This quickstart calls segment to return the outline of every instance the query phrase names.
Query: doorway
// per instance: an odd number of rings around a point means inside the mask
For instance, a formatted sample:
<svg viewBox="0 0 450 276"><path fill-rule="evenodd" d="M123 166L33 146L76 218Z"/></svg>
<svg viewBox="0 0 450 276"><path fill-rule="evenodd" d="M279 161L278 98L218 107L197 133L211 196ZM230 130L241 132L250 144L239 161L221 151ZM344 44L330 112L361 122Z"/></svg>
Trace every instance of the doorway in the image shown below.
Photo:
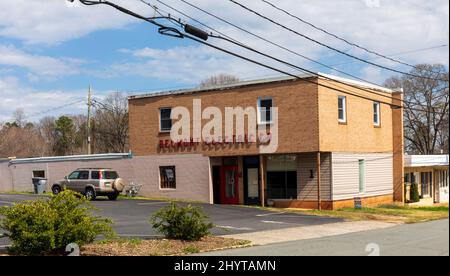
<svg viewBox="0 0 450 276"><path fill-rule="evenodd" d="M239 198L238 185L239 181L238 168L237 166L223 166L221 170L221 197L220 204L236 205L240 204L239 203Z"/></svg>
<svg viewBox="0 0 450 276"><path fill-rule="evenodd" d="M222 184L221 175L221 166L213 166L212 172L213 172L212 176L213 184L213 188L214 204L221 204L221 182Z"/></svg>

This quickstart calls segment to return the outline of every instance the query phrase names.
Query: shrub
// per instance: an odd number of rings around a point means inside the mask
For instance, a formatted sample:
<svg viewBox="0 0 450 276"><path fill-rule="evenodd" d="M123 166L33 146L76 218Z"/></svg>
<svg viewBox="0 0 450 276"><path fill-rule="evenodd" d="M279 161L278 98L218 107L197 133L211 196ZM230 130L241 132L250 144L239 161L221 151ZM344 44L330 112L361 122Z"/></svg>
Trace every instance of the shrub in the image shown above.
<svg viewBox="0 0 450 276"><path fill-rule="evenodd" d="M150 222L154 228L158 230L160 233L164 234L166 238L173 239L191 241L197 241L211 233L209 231L215 226L210 222L208 222L208 216L198 207L194 207L190 205L186 207L181 207L174 203L171 204L171 205L162 209L151 217Z"/></svg>
<svg viewBox="0 0 450 276"><path fill-rule="evenodd" d="M85 198L71 191L65 191L47 201L38 200L15 204L10 207L4 207L0 209L0 214L4 216L0 223L0 227L8 231L7 236L11 239L12 243L11 251L17 254L30 255L63 253L67 245L71 243L75 243L80 247L86 244L93 242L97 236L102 235L109 237L113 236L113 232L110 220L96 217L91 213L95 210Z"/></svg>
<svg viewBox="0 0 450 276"><path fill-rule="evenodd" d="M410 199L411 203L415 203L420 201L420 198L418 184L416 183L412 183L410 187Z"/></svg>
<svg viewBox="0 0 450 276"><path fill-rule="evenodd" d="M0 227L9 232L5 235L10 238L13 243L11 250L15 253L29 255L35 255L40 253L43 251L48 251L55 248L55 224L57 213L51 209L47 202L40 201L19 203L11 207L2 207L0 210L0 214L6 217L0 222Z"/></svg>

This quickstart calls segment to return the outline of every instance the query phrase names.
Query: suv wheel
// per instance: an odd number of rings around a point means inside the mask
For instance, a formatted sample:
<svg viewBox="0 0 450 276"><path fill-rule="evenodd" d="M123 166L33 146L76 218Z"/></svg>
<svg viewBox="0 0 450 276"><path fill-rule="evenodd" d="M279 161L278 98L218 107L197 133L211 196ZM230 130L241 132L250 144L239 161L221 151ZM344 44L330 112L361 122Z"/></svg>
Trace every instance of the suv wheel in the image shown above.
<svg viewBox="0 0 450 276"><path fill-rule="evenodd" d="M58 186L53 186L52 189L52 193L55 195L59 195L57 194L61 193L61 188Z"/></svg>
<svg viewBox="0 0 450 276"><path fill-rule="evenodd" d="M113 194L109 194L108 197L108 199L114 201L115 199L116 201L119 195L119 193L117 192Z"/></svg>
<svg viewBox="0 0 450 276"><path fill-rule="evenodd" d="M96 198L95 192L92 188L88 187L90 188L86 188L85 195L86 198L91 201L91 200L95 200Z"/></svg>

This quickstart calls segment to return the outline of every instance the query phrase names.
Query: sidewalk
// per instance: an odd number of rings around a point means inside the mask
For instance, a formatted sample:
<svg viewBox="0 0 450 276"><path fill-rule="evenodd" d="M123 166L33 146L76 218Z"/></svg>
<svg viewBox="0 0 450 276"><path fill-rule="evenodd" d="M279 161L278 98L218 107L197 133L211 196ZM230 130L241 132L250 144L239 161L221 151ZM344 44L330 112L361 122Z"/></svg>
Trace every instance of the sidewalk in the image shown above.
<svg viewBox="0 0 450 276"><path fill-rule="evenodd" d="M384 229L396 226L400 225L399 224L374 221L357 221L353 222L342 222L323 225L299 227L291 228L250 233L227 235L222 236L222 237L246 240L251 241L255 245L265 245L293 241L312 239L346 234L373 230Z"/></svg>

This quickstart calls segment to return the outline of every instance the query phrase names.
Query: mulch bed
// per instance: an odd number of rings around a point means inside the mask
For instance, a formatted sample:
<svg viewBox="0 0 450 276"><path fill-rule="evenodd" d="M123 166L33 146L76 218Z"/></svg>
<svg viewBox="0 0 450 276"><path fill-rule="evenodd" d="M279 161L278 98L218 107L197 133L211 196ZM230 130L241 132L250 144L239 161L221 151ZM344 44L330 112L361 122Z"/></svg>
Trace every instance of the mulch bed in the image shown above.
<svg viewBox="0 0 450 276"><path fill-rule="evenodd" d="M103 242L84 246L81 250L81 254L84 256L175 256L206 252L251 246L251 242L247 241L233 239L210 236L195 242L162 239L158 240L122 240Z"/></svg>

